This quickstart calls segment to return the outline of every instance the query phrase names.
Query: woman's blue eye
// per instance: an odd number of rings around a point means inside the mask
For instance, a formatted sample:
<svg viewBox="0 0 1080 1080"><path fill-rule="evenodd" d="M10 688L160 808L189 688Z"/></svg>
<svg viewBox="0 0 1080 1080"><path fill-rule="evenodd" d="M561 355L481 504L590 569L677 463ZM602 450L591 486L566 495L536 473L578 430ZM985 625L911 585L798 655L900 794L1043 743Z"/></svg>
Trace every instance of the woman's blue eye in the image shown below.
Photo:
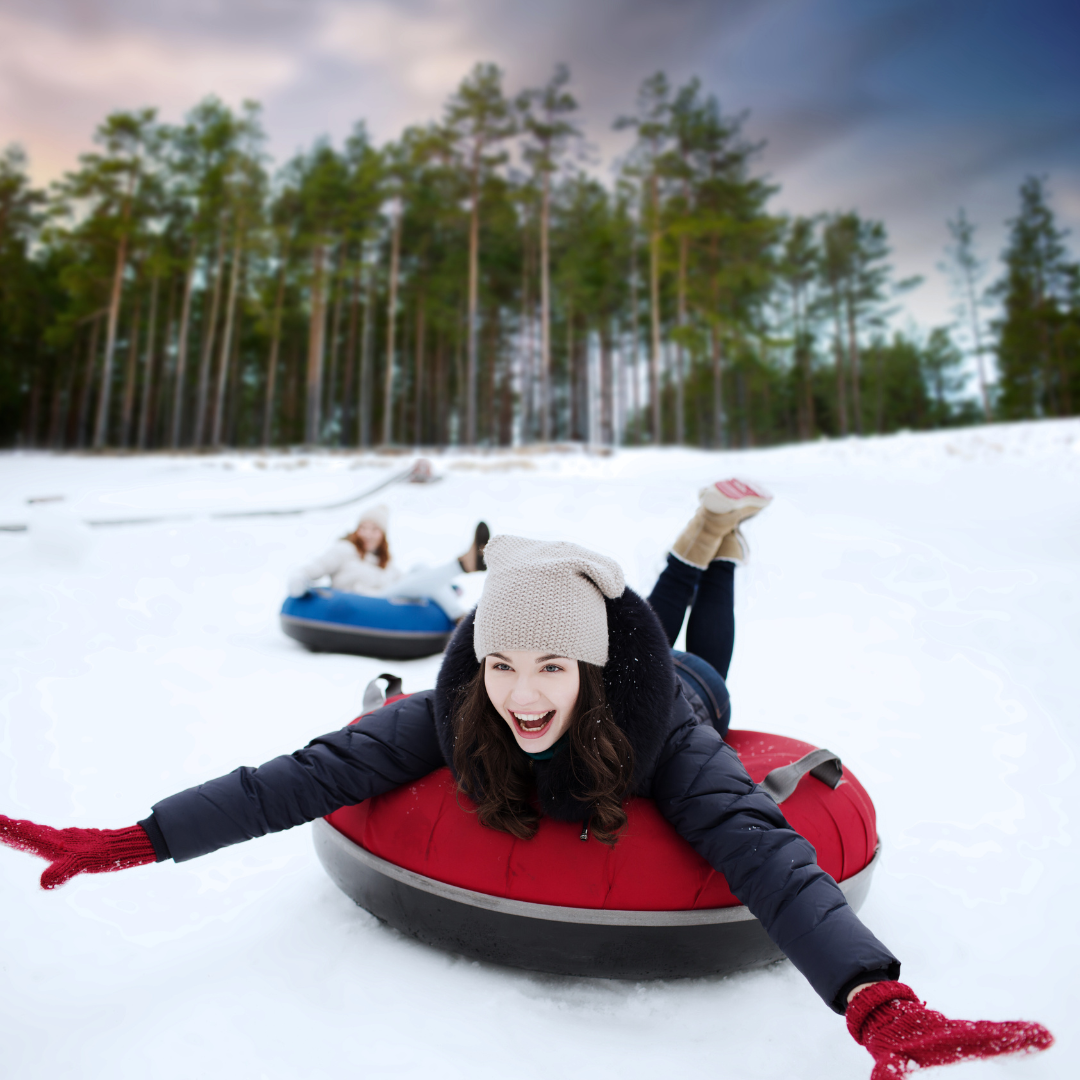
<svg viewBox="0 0 1080 1080"><path fill-rule="evenodd" d="M554 664L550 664L545 666L543 670L551 672L551 671L558 672L563 670L560 665Z"/></svg>

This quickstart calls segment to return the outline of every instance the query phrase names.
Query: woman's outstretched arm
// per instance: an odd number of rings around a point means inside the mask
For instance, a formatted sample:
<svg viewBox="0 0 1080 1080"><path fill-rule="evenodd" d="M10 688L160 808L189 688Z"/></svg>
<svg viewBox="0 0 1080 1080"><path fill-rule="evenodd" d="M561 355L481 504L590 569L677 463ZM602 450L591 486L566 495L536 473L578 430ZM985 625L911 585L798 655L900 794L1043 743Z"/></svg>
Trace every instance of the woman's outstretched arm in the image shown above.
<svg viewBox="0 0 1080 1080"><path fill-rule="evenodd" d="M54 887L80 872L104 872L170 858L182 862L230 845L307 822L422 777L444 764L435 733L431 703L433 692L427 691L380 708L346 728L318 737L302 750L277 758L257 768L245 767L160 801L148 818L125 830L68 829L56 830L30 822L0 818L0 841L51 860L42 880L43 887Z"/></svg>
<svg viewBox="0 0 1080 1080"><path fill-rule="evenodd" d="M424 776L444 764L435 733L432 706L433 691L427 691L385 706L343 729L318 737L302 750L275 759L257 768L246 767L164 799L153 807L152 820L161 831L171 858L180 863L217 849L317 819L345 805L351 805Z"/></svg>
<svg viewBox="0 0 1080 1080"><path fill-rule="evenodd" d="M760 920L767 933L835 1012L845 1012L847 994L862 982L899 976L899 961L856 917L833 878L818 866L813 846L790 827L776 803L752 782L735 753L711 727L687 724L672 733L653 779L652 794L661 812L706 860L725 877L733 893Z"/></svg>

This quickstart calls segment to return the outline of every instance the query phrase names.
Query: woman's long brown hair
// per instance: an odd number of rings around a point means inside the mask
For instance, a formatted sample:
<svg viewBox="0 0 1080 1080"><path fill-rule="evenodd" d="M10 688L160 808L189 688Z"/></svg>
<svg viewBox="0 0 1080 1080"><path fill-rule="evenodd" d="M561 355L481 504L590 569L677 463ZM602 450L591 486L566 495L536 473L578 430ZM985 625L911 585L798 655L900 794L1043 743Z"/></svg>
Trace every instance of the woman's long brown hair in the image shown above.
<svg viewBox="0 0 1080 1080"><path fill-rule="evenodd" d="M380 543L373 551L378 560L378 564L381 569L385 569L390 559L388 541L385 533L381 529L382 539ZM366 554L365 548L358 534L358 529L342 538L353 543L362 559Z"/></svg>
<svg viewBox="0 0 1080 1080"><path fill-rule="evenodd" d="M474 678L460 692L453 711L454 761L459 791L476 802L479 819L485 825L525 840L536 834L540 815L534 800L535 786L531 762L518 746L508 726L487 696L482 663ZM572 773L581 788L573 794L592 806L589 823L596 838L612 847L627 819L621 803L630 786L633 769L633 750L627 737L617 725L606 699L602 669L579 661L580 688L569 730L569 747L563 752L571 754Z"/></svg>

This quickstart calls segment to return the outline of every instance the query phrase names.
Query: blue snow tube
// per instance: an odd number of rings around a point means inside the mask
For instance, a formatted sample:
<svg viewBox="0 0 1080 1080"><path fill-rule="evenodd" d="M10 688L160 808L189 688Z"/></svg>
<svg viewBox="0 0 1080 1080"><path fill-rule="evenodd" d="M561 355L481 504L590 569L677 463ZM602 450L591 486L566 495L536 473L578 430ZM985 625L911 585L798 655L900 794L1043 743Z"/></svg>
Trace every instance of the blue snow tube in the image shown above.
<svg viewBox="0 0 1080 1080"><path fill-rule="evenodd" d="M317 588L298 598L290 597L285 600L281 612L281 624L285 633L312 651L347 653L385 659L413 659L443 652L456 625L431 598L385 598L360 595L327 588Z"/></svg>

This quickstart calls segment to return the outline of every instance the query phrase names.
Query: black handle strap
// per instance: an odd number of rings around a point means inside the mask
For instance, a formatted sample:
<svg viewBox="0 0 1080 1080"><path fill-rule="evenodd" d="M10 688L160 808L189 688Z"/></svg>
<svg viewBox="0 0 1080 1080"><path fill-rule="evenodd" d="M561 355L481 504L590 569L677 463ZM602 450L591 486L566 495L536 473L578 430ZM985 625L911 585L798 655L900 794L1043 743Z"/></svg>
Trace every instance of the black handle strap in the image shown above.
<svg viewBox="0 0 1080 1080"><path fill-rule="evenodd" d="M403 685L402 679L394 674L382 673L370 681L365 690L362 702L362 713L367 713L382 707L388 697L392 697L402 693ZM385 693L378 680L386 680L386 685Z"/></svg>
<svg viewBox="0 0 1080 1080"><path fill-rule="evenodd" d="M766 776L759 786L778 804L786 800L795 790L802 778L808 773L834 789L838 786L842 779L841 759L831 751L822 748L811 751L796 761L773 770Z"/></svg>

